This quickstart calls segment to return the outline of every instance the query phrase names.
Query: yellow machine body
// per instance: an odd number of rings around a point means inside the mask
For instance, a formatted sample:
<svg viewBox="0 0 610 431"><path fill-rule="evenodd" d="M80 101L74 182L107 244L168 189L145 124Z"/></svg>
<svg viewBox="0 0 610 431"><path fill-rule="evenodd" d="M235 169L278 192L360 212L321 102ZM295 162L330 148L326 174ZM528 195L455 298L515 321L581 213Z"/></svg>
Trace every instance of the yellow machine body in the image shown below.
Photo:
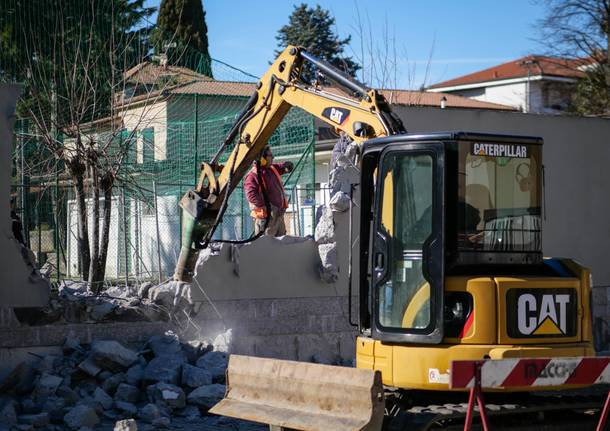
<svg viewBox="0 0 610 431"><path fill-rule="evenodd" d="M388 386L409 389L448 391L451 362L457 360L479 360L486 359L594 356L590 312L590 271L572 260L562 259L561 263L578 276L573 278L561 277L526 277L452 276L445 280L445 292L466 292L472 295L474 305L472 314L459 337L444 338L441 344L434 345L385 343L365 336L358 337L356 345L356 363L358 368L381 371L383 383ZM506 296L508 289L575 289L577 301L576 331L574 336L562 336L559 324L551 319L537 319L535 333L542 335L548 334L549 338L514 338L509 335ZM565 389L569 386L552 387L555 391ZM532 388L517 388L510 391L526 391ZM405 315L411 311L406 310Z"/></svg>

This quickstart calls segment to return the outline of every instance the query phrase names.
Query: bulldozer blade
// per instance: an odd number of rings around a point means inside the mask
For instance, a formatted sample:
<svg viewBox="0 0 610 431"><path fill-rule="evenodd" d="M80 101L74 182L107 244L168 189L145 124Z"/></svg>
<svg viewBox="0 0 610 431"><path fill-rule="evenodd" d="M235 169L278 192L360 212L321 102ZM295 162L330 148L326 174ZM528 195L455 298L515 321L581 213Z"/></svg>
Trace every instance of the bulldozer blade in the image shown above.
<svg viewBox="0 0 610 431"><path fill-rule="evenodd" d="M237 355L230 355L227 377L227 389L225 397L209 411L216 414L267 424L277 427L300 430L317 431L354 431L358 430L373 431L381 430L384 412L384 398L380 372L376 371Z"/></svg>

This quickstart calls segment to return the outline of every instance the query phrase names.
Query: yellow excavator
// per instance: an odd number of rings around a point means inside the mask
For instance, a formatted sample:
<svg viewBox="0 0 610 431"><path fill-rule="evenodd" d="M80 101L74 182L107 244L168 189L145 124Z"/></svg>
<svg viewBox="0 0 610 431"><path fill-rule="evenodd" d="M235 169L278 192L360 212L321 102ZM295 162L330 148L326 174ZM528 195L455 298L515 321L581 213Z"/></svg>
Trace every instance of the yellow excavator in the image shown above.
<svg viewBox="0 0 610 431"><path fill-rule="evenodd" d="M340 368L319 369L314 365L236 356L231 358L227 397L213 412L299 429L381 429L378 413L391 410L385 403L381 383L394 394L425 394L448 393L451 361L514 358L548 358L594 356L590 307L590 270L569 259L542 258L542 219L543 185L542 142L541 138L464 132L421 134L408 134L383 96L298 47L288 46L264 74L213 161L202 164L198 185L182 197L184 239L174 279L190 282L199 251L208 245L226 209L229 195L263 151L268 139L291 107L296 106L349 135L359 146L360 188L359 273L352 276L359 293L359 335L356 340L356 369ZM344 97L300 77L305 67L313 67L343 90ZM341 390L346 398L336 423L329 415L317 417L316 412L332 410L330 394ZM284 407L268 407L265 403L271 396L285 401ZM218 164L222 153L233 147L224 165ZM509 391L524 392L532 388L516 386ZM357 388L364 389L364 399L356 399ZM364 418L359 424L352 424L358 414ZM569 385L551 389L572 389Z"/></svg>

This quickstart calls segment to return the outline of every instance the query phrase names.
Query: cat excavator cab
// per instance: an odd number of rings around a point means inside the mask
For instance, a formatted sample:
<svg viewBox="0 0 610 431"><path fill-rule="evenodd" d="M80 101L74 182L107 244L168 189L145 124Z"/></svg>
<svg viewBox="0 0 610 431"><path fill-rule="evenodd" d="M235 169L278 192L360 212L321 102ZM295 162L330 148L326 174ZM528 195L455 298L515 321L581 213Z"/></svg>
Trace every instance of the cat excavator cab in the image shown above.
<svg viewBox="0 0 610 431"><path fill-rule="evenodd" d="M230 361L227 398L214 408L213 412L299 429L378 429L384 387L429 393L450 391L449 373L452 361L515 358L549 358L594 356L590 308L590 270L569 259L542 258L543 177L541 138L467 132L408 134L383 96L298 47L288 46L264 74L215 159L203 164L198 186L183 197L183 243L174 279L190 282L199 250L207 246L226 208L229 194L239 183L291 106L296 106L349 135L359 146L360 188L359 273L351 275L359 291L358 336L356 340L356 369L317 369L305 364L234 356ZM311 65L344 90L345 97L301 78L304 65ZM224 166L219 165L220 153L234 146ZM364 419L354 426L354 405L358 405ZM512 387L509 391L526 392L529 387ZM570 389L576 385L563 385L547 389ZM369 369L376 378L360 374ZM342 420L351 423L343 428L337 424Z"/></svg>

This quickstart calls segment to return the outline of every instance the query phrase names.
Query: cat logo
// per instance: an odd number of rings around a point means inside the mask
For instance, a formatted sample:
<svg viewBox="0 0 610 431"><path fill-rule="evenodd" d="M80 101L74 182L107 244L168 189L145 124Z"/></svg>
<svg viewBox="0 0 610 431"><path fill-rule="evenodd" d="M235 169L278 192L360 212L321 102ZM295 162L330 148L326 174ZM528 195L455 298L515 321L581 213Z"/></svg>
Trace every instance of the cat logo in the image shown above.
<svg viewBox="0 0 610 431"><path fill-rule="evenodd" d="M552 337L575 336L575 325L576 297L574 289L512 289L507 296L509 309L517 314L511 319L509 312L509 335L513 337Z"/></svg>
<svg viewBox="0 0 610 431"><path fill-rule="evenodd" d="M328 119L336 124L341 125L346 121L349 116L350 112L349 110L337 107L329 107L324 109L322 116Z"/></svg>

